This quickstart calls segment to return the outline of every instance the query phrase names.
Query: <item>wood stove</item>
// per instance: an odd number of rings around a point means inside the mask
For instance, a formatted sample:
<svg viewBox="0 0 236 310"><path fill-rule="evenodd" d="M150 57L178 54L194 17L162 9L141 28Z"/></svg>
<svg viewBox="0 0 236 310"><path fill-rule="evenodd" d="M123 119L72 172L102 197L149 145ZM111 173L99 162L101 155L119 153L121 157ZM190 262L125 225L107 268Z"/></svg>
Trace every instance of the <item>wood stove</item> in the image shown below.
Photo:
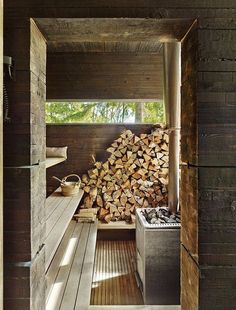
<svg viewBox="0 0 236 310"><path fill-rule="evenodd" d="M149 224L146 220L142 213L142 209L136 209L136 240L137 262L137 269L139 281L145 304L166 305L180 305L180 223Z"/></svg>

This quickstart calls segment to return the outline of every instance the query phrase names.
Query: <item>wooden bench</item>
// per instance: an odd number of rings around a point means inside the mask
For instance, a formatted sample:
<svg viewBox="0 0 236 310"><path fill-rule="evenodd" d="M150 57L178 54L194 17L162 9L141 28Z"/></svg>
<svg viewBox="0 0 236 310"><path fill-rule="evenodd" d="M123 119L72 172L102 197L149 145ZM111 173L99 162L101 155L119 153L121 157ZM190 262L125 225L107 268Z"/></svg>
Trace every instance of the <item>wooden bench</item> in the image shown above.
<svg viewBox="0 0 236 310"><path fill-rule="evenodd" d="M46 200L45 215L46 235L45 240L45 273L49 266L65 232L76 210L83 195L83 190L79 191L78 195L71 197L66 197L62 196L60 192L60 187L55 192L50 195Z"/></svg>
<svg viewBox="0 0 236 310"><path fill-rule="evenodd" d="M94 263L97 232L97 223L78 223L74 221L71 221L66 231L53 259L46 275L47 285L47 297L46 310L68 310L72 309L85 310L89 308Z"/></svg>

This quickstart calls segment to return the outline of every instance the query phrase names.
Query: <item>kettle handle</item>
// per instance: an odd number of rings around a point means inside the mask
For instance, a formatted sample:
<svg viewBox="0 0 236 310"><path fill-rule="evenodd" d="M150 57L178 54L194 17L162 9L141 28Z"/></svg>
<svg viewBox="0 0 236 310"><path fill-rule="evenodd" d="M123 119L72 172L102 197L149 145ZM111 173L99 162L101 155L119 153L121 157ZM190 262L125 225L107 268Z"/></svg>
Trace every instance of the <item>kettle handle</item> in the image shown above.
<svg viewBox="0 0 236 310"><path fill-rule="evenodd" d="M62 183L65 183L67 179L67 178L72 177L73 177L73 176L78 178L78 182L77 180L76 185L80 185L81 181L81 179L78 175L74 174L69 174L71 175L66 176L62 179Z"/></svg>
<svg viewBox="0 0 236 310"><path fill-rule="evenodd" d="M52 178L56 179L58 181L63 184L64 182L65 184L65 180L63 178L62 180L55 176L52 176Z"/></svg>

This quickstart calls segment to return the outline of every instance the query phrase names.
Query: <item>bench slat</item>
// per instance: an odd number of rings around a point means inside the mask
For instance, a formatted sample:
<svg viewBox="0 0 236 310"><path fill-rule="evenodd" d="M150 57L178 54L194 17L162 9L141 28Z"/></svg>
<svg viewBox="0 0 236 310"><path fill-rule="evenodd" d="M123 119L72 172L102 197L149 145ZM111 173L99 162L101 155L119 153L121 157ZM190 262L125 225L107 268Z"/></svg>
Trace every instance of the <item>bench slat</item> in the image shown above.
<svg viewBox="0 0 236 310"><path fill-rule="evenodd" d="M70 274L65 291L61 305L60 310L67 309L74 309L74 305L76 300L77 292L80 285L81 274L82 272L84 260L84 256L85 256L88 239L90 227L90 223L89 225L82 224L83 226L82 232L80 238L76 251L72 265ZM87 285L86 281L83 285Z"/></svg>
<svg viewBox="0 0 236 310"><path fill-rule="evenodd" d="M50 282L51 289L47 300L46 310L57 309L63 310L68 309L76 309L83 310L88 309L90 302L90 298L96 245L97 231L97 223L76 223L72 221L71 222L56 253L46 276L48 283Z"/></svg>
<svg viewBox="0 0 236 310"><path fill-rule="evenodd" d="M46 272L54 255L58 247L72 217L83 195L83 190L80 190L78 195L73 197L66 197L60 196L60 203L55 210L47 220L46 223L46 229L45 250L45 270Z"/></svg>
<svg viewBox="0 0 236 310"><path fill-rule="evenodd" d="M71 237L74 241L73 245L74 245L70 253L70 259L69 259L67 264L63 265L61 265L61 260L58 266L58 271L54 284L53 288L50 292L50 294L48 297L46 306L46 310L57 309L59 309L63 298L65 289L67 285L68 279L70 275L71 268L78 245L80 238L83 226L84 225L80 225L76 224L73 233ZM65 257L67 248L64 247L65 245L59 249L62 249L64 253L63 259ZM50 268L49 271L47 272L50 272ZM66 244L69 245L69 243ZM54 263L53 261L52 264Z"/></svg>
<svg viewBox="0 0 236 310"><path fill-rule="evenodd" d="M45 215L45 221L47 220L50 215L54 210L57 206L60 200L61 200L60 198L62 197L60 187L56 189L50 196L46 198Z"/></svg>
<svg viewBox="0 0 236 310"><path fill-rule="evenodd" d="M88 244L87 246L84 260L82 273L76 301L75 310L87 310L90 303L91 288L93 275L93 269L95 256L97 232L97 228L95 225L91 225L88 240Z"/></svg>
<svg viewBox="0 0 236 310"><path fill-rule="evenodd" d="M77 201L73 203L71 197L66 197L66 199L62 198L60 202L47 220L46 223L46 239L50 234L59 220L62 215L69 206L72 206L73 209L74 205L77 209Z"/></svg>
<svg viewBox="0 0 236 310"><path fill-rule="evenodd" d="M70 239L73 238L73 234L76 226L76 222L75 221L71 221L66 231L55 255L49 267L48 271L46 275L46 284L47 282L46 291L46 299L47 299L49 295L58 274L60 266L60 264L65 254L65 250L67 249Z"/></svg>

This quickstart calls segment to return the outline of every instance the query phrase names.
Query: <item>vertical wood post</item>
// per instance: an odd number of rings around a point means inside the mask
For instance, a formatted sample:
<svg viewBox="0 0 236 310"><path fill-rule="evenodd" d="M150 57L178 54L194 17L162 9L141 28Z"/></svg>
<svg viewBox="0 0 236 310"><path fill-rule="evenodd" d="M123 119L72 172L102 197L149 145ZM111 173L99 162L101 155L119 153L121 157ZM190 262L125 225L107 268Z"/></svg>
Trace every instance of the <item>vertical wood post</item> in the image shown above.
<svg viewBox="0 0 236 310"><path fill-rule="evenodd" d="M8 83L11 122L4 127L4 258L4 309L42 310L45 302L45 257L44 252L45 230L45 202L46 198L45 187L45 152L45 118L44 106L46 99L46 42L33 20L28 19L21 24L9 22L6 26L4 41L6 55L12 56L15 63L15 80Z"/></svg>
<svg viewBox="0 0 236 310"><path fill-rule="evenodd" d="M180 140L180 97L181 75L181 43L177 42L172 42L170 43L164 43L164 100L165 104L166 116L167 125L169 129L169 174L168 197L168 206L172 212L177 212L179 205L179 156L180 148L179 144Z"/></svg>

